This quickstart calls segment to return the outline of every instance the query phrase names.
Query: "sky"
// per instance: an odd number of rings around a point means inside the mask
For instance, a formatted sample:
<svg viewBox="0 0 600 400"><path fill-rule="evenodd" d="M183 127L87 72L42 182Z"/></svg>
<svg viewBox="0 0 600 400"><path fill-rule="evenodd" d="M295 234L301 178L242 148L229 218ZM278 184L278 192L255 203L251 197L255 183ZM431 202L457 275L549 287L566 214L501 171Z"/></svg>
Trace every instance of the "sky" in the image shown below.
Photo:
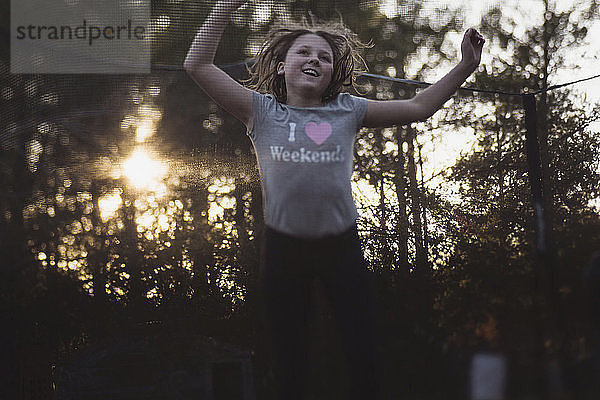
<svg viewBox="0 0 600 400"><path fill-rule="evenodd" d="M554 77L550 77L553 84L564 83L598 74L600 70L598 66L600 61L600 41L594 39L600 35L600 21L596 21L589 32L584 45L578 48L564 49L567 57L567 62L578 66L581 68L565 68ZM514 13L515 19L523 22L523 27L534 24L541 24L543 5L542 0L504 0L503 5L503 10L508 13ZM498 2L497 0L469 0L464 3L474 11L468 15L467 23L474 26L478 24L481 14ZM575 85L574 88L585 93L590 102L600 102L600 78ZM567 9L577 2L570 0L553 0L557 10L562 11ZM481 61L485 62L485 58Z"/></svg>

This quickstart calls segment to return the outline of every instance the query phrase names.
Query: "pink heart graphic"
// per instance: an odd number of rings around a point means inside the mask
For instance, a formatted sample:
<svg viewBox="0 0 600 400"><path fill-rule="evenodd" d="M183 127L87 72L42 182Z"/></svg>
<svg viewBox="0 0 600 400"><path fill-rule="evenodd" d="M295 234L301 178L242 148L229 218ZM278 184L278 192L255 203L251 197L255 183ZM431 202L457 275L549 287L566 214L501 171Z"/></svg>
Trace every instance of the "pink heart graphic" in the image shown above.
<svg viewBox="0 0 600 400"><path fill-rule="evenodd" d="M314 122L310 122L305 125L305 131L307 135L312 141L318 145L320 145L325 142L332 132L332 128L329 123L325 122L318 124Z"/></svg>

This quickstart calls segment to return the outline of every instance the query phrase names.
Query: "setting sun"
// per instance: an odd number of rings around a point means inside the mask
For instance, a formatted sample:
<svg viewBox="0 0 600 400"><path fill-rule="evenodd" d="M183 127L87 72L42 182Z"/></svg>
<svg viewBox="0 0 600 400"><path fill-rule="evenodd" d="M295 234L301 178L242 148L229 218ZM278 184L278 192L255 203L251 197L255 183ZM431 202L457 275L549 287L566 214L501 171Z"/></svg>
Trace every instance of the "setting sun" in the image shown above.
<svg viewBox="0 0 600 400"><path fill-rule="evenodd" d="M150 157L151 156L142 149L138 148L133 153L125 162L123 165L123 173L128 178L132 185L138 189L143 189L161 192L164 190L164 185L161 180L166 176L167 168L163 163Z"/></svg>

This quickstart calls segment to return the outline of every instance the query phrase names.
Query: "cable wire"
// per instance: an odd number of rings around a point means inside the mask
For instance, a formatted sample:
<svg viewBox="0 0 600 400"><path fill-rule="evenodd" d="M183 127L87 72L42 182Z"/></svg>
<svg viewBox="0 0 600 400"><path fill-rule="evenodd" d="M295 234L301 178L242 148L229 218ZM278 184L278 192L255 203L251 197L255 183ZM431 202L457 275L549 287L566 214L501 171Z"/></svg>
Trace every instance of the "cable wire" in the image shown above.
<svg viewBox="0 0 600 400"><path fill-rule="evenodd" d="M360 73L360 76L406 84L425 86L430 86L434 84L428 82L415 80L398 78L369 73ZM522 96L528 93L526 92L511 92L473 87L461 87L457 90L482 93L497 94L507 96ZM542 89L530 93L535 95L578 83L595 79L600 77L600 73L596 75L552 86ZM219 68L226 70L238 67L244 65L249 67L254 64L254 59L251 60L231 63L227 64L219 65ZM152 66L152 70L160 70L179 71L183 70L183 66L178 66L163 64L156 64Z"/></svg>
<svg viewBox="0 0 600 400"><path fill-rule="evenodd" d="M392 81L398 83L411 84L415 85L428 86L434 85L432 83L421 81L384 76L376 74L366 73L362 73L361 76L365 76L377 79ZM478 88L466 87L460 87L458 90L483 93L498 94L510 96L521 96L522 93L511 92L507 92L496 90Z"/></svg>
<svg viewBox="0 0 600 400"><path fill-rule="evenodd" d="M600 77L600 74L593 76L561 84L554 85L549 87L545 89L542 89L538 91L533 93L535 95L543 92L552 90L560 88L566 86L594 79Z"/></svg>

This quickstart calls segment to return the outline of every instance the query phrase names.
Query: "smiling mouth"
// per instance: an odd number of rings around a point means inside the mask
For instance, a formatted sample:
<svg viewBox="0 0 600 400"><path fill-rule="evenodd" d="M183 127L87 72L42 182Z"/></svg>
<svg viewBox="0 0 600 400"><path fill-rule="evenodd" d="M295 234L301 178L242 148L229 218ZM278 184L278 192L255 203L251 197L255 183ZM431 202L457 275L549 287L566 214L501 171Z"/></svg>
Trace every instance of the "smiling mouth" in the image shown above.
<svg viewBox="0 0 600 400"><path fill-rule="evenodd" d="M309 76L316 77L320 76L319 75L314 69L309 69L311 68L301 71L305 74Z"/></svg>

